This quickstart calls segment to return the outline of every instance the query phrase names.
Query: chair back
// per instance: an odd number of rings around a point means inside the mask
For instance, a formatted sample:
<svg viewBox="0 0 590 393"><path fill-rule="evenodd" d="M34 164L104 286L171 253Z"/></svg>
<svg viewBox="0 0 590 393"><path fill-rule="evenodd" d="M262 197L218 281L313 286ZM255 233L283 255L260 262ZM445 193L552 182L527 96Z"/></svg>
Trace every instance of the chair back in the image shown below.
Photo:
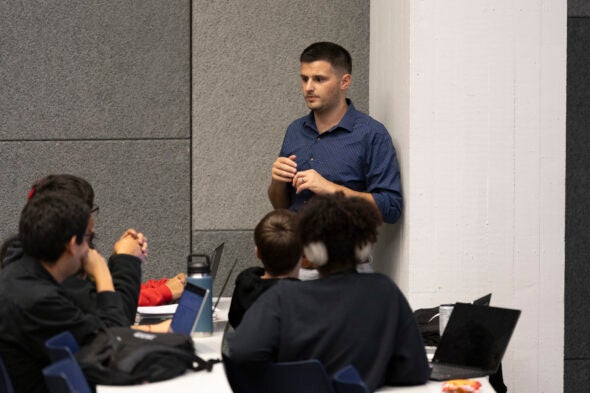
<svg viewBox="0 0 590 393"><path fill-rule="evenodd" d="M11 381L3 360L1 356L0 357L0 393L14 393L14 389L12 385Z"/></svg>
<svg viewBox="0 0 590 393"><path fill-rule="evenodd" d="M234 393L299 393L303 392L310 393L334 393L332 382L326 372L321 362L315 359L302 361L274 363L264 370L256 369L248 369L235 363L224 353L222 355L226 375L231 388Z"/></svg>
<svg viewBox="0 0 590 393"><path fill-rule="evenodd" d="M43 373L47 387L50 393L91 393L91 390L77 362L72 358L66 358L53 363L43 369Z"/></svg>
<svg viewBox="0 0 590 393"><path fill-rule="evenodd" d="M70 358L74 359L74 354L79 351L79 346L76 340L72 334L68 331L65 331L52 337L46 341L45 345L49 356L52 362L56 362L63 359Z"/></svg>
<svg viewBox="0 0 590 393"><path fill-rule="evenodd" d="M370 393L369 389L362 379L356 368L352 365L348 365L334 374L333 378L333 382L336 393Z"/></svg>
<svg viewBox="0 0 590 393"><path fill-rule="evenodd" d="M314 393L334 393L333 385L322 363L316 359L311 360L288 362L283 362L272 364L265 374L264 383L264 388L265 392L297 393L299 392Z"/></svg>

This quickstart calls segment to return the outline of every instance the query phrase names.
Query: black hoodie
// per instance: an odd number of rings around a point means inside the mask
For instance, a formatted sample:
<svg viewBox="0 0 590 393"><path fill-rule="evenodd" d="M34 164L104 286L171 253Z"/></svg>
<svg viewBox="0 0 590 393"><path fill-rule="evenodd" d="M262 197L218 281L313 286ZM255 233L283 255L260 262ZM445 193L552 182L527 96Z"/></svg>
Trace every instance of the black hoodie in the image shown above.
<svg viewBox="0 0 590 393"><path fill-rule="evenodd" d="M241 272L236 279L235 286L228 315L230 325L235 329L240 323L246 311L256 300L259 296L275 284L281 279L277 278L262 279L261 277L266 273L263 267L250 267ZM296 278L286 278L289 280L299 281Z"/></svg>

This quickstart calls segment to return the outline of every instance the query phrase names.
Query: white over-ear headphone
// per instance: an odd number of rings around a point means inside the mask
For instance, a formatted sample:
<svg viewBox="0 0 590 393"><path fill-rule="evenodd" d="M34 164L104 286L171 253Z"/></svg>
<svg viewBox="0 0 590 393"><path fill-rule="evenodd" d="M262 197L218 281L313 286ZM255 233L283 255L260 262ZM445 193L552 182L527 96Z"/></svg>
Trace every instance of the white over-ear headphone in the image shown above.
<svg viewBox="0 0 590 393"><path fill-rule="evenodd" d="M320 241L316 241L304 246L304 253L307 259L311 262L317 266L321 266L325 265L328 261L328 252L326 247L324 243ZM359 246L355 247L355 255L357 263L362 263L367 262L373 250L374 243L370 242L366 242L363 246Z"/></svg>
<svg viewBox="0 0 590 393"><path fill-rule="evenodd" d="M355 256L358 264L359 263L363 263L367 262L373 250L374 243L370 242L366 242L363 246L356 246L355 249Z"/></svg>
<svg viewBox="0 0 590 393"><path fill-rule="evenodd" d="M320 241L316 241L318 242L313 242L304 246L304 254L307 259L311 262L317 266L322 266L326 264L328 260L328 252L326 247L324 243Z"/></svg>

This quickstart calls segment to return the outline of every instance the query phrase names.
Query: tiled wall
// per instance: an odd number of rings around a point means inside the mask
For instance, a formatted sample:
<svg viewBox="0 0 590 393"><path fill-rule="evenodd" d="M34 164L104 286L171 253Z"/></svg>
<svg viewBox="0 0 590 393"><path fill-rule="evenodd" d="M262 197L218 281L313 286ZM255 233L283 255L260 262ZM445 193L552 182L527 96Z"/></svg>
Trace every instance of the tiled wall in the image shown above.
<svg viewBox="0 0 590 393"><path fill-rule="evenodd" d="M590 238L589 234L590 216L590 200L587 193L590 188L590 155L587 150L590 145L590 134L587 129L590 122L590 76L588 72L590 65L590 3L582 0L570 1L568 3L567 127L566 240L565 293L565 339L564 392L580 391L580 386L588 386L590 382L590 335L587 330L590 323L590 287L588 283L590 276Z"/></svg>
<svg viewBox="0 0 590 393"><path fill-rule="evenodd" d="M256 262L253 252L252 230L257 223L271 208L266 195L272 163L278 155L286 127L292 121L308 112L301 94L299 74L299 55L304 48L315 41L335 41L347 48L353 56L353 82L349 95L360 110L368 111L369 35L369 0L308 0L304 1L268 0L225 2L212 2L208 0L193 0L193 118L193 250L210 252L216 244L222 241L230 242L223 257L219 275L222 279L228 266L237 257L239 261L234 274Z"/></svg>
<svg viewBox="0 0 590 393"><path fill-rule="evenodd" d="M271 207L265 192L270 179L270 166L278 153L287 123L307 113L299 88L299 53L309 44L323 39L339 42L353 53L354 80L350 95L359 109L368 111L369 2L365 0L311 0L305 1L269 0L218 2L199 0L155 0L90 3L66 1L36 2L20 0L0 3L0 224L0 239L16 232L19 214L31 184L45 174L66 172L84 177L93 184L101 210L98 222L98 249L108 255L116 238L130 225L149 236L150 259L144 270L144 278L169 276L186 269L186 256L192 252L210 252L220 241L227 241L219 277L229 269L227 262L240 258L236 273L254 262L251 230Z"/></svg>
<svg viewBox="0 0 590 393"><path fill-rule="evenodd" d="M16 231L19 215L31 183L50 173L70 173L84 177L93 184L100 209L97 229L99 250L108 255L116 238L130 225L146 233L150 242L151 258L145 269L145 277L168 275L185 268L185 260L190 248L190 3L186 1L166 1L152 0L87 3L62 0L47 2L22 1L0 2L0 169L0 239Z"/></svg>

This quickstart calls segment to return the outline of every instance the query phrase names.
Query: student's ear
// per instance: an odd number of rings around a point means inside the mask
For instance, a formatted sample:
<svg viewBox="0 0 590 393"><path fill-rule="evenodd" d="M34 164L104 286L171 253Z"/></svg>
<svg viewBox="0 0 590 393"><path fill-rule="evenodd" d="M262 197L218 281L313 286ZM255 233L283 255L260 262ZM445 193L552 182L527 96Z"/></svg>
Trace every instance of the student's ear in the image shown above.
<svg viewBox="0 0 590 393"><path fill-rule="evenodd" d="M254 246L254 250L256 258L260 260L262 258L260 258L257 246Z"/></svg>
<svg viewBox="0 0 590 393"><path fill-rule="evenodd" d="M73 254L74 250L75 247L79 246L76 241L77 237L76 236L72 236L68 243L66 243L65 252L70 253L68 254Z"/></svg>

